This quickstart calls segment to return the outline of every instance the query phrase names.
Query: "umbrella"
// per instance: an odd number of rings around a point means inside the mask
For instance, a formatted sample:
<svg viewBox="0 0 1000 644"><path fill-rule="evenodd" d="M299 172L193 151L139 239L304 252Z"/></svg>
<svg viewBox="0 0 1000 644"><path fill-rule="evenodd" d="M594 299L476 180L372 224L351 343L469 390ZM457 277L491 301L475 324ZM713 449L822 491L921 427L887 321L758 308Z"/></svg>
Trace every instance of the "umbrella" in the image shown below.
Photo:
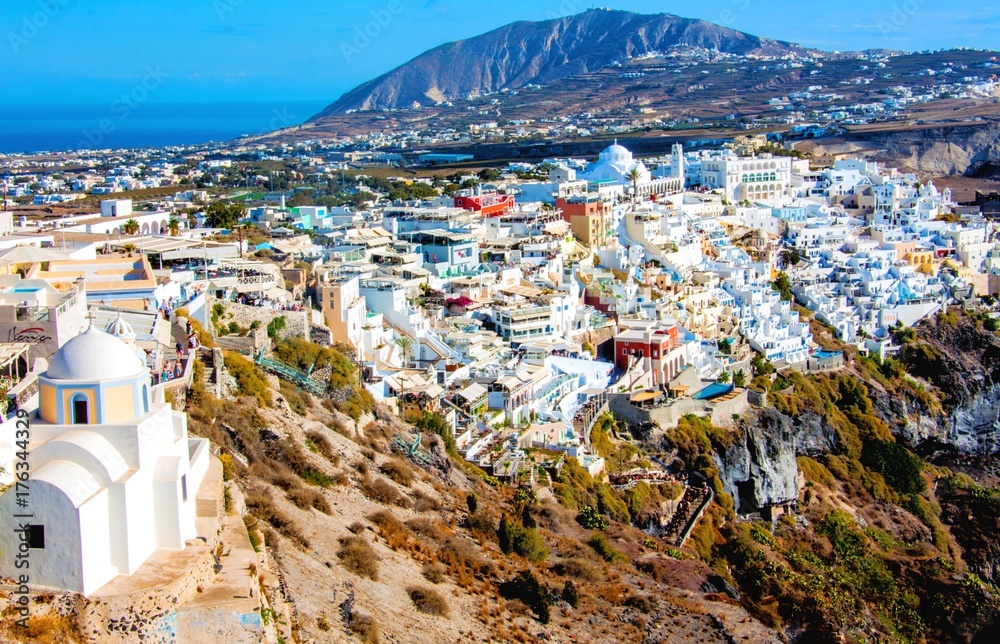
<svg viewBox="0 0 1000 644"><path fill-rule="evenodd" d="M17 264L31 264L56 261L63 261L71 259L67 254L51 249L27 245L17 246L0 252L0 262L5 262Z"/></svg>

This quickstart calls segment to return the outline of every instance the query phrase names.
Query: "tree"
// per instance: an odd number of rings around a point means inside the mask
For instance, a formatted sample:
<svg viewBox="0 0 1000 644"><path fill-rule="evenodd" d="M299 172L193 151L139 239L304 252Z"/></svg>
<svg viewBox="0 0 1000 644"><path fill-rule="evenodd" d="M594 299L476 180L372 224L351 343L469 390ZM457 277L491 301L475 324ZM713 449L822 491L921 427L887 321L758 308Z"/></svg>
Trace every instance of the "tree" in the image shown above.
<svg viewBox="0 0 1000 644"><path fill-rule="evenodd" d="M782 300L789 302L793 300L791 281L786 273L782 272L777 277L772 284L772 288L780 294Z"/></svg>
<svg viewBox="0 0 1000 644"><path fill-rule="evenodd" d="M746 382L746 376L743 370L737 370L733 375L733 383L736 387L741 388L745 386Z"/></svg>
<svg viewBox="0 0 1000 644"><path fill-rule="evenodd" d="M400 336L394 340L396 345L400 347L404 364L404 367L408 357L409 351L413 344L413 340L406 336Z"/></svg>
<svg viewBox="0 0 1000 644"><path fill-rule="evenodd" d="M755 377L759 376L772 374L776 371L772 363L764 358L761 354L755 354L751 362L752 373Z"/></svg>
<svg viewBox="0 0 1000 644"><path fill-rule="evenodd" d="M167 226L171 236L177 236L179 231L180 224L180 220L176 217L172 217L168 220L168 224Z"/></svg>
<svg viewBox="0 0 1000 644"><path fill-rule="evenodd" d="M127 235L134 235L138 234L140 227L138 222L133 218L131 218L122 225L122 232Z"/></svg>
<svg viewBox="0 0 1000 644"><path fill-rule="evenodd" d="M730 382L731 378L731 374L727 371L723 371L717 379L717 382L721 384L726 384Z"/></svg>
<svg viewBox="0 0 1000 644"><path fill-rule="evenodd" d="M633 188L632 196L633 206L633 211L637 210L638 194L638 184L641 174L638 168L634 168L627 174L627 178L631 181Z"/></svg>
<svg viewBox="0 0 1000 644"><path fill-rule="evenodd" d="M206 211L206 225L211 228L216 228L233 229L242 218L246 216L246 208L244 204L239 202L227 203L220 201L210 205Z"/></svg>

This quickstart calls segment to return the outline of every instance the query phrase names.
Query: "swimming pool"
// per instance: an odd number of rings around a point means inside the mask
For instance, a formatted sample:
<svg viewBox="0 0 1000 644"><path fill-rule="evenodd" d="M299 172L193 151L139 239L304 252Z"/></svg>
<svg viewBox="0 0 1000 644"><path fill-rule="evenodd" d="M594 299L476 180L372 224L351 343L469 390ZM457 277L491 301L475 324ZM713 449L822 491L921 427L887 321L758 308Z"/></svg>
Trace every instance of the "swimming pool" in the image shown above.
<svg viewBox="0 0 1000 644"><path fill-rule="evenodd" d="M692 396L693 399L698 400L708 400L730 393L734 388L733 384L713 383Z"/></svg>
<svg viewBox="0 0 1000 644"><path fill-rule="evenodd" d="M825 351L817 351L814 355L815 358L820 359L825 359L837 357L843 354L841 352Z"/></svg>

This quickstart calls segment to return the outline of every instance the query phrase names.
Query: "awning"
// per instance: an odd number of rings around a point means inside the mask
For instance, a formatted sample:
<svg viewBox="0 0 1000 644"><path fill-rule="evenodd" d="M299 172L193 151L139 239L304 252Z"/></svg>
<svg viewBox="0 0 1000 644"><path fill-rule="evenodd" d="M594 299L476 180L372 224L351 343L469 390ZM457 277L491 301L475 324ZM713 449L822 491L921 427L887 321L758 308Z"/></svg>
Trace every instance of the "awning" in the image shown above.
<svg viewBox="0 0 1000 644"><path fill-rule="evenodd" d="M645 391L639 393L635 395L631 398L631 402L635 403L639 403L646 402L659 398L662 394L661 392L651 391Z"/></svg>

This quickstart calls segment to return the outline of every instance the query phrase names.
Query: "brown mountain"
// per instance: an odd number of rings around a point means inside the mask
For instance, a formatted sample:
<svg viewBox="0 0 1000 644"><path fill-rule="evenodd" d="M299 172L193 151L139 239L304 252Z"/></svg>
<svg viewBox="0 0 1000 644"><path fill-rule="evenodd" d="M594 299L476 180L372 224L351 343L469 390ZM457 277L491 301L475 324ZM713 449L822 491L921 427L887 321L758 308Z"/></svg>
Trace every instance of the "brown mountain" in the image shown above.
<svg viewBox="0 0 1000 644"><path fill-rule="evenodd" d="M600 69L618 61L652 52L662 52L676 46L697 47L735 54L777 55L806 51L791 43L761 38L704 21L683 18L669 14L643 15L625 11L591 10L574 16L539 22L516 22L480 36L439 46L393 70L348 92L312 120L351 111L406 108L518 88L531 84L542 84Z"/></svg>

